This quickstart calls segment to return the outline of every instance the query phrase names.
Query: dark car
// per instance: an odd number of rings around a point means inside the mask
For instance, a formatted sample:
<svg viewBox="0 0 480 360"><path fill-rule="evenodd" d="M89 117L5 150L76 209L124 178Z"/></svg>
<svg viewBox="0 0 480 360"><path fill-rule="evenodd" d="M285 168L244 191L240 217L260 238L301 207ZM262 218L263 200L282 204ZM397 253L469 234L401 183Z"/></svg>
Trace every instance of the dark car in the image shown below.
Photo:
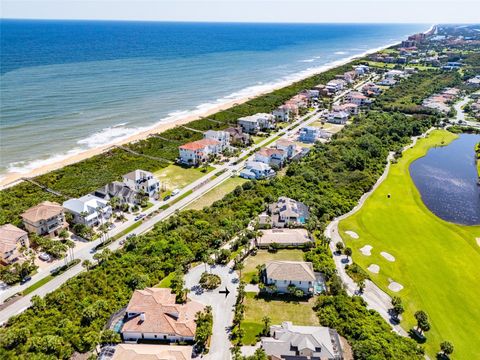
<svg viewBox="0 0 480 360"><path fill-rule="evenodd" d="M166 201L171 198L171 195L168 195L164 197L163 200L164 201Z"/></svg>
<svg viewBox="0 0 480 360"><path fill-rule="evenodd" d="M22 285L26 283L31 280L31 276L28 276L24 277L22 280L21 278L20 284Z"/></svg>

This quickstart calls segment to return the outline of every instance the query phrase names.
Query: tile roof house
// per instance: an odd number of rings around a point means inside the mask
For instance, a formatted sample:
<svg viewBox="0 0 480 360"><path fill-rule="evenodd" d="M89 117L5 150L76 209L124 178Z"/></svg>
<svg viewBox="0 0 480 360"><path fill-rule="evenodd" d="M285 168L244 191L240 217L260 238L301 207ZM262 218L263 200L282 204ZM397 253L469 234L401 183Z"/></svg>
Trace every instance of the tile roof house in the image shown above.
<svg viewBox="0 0 480 360"><path fill-rule="evenodd" d="M275 171L267 164L261 162L255 161L248 161L245 166L245 168L241 170L239 176L246 179L254 179L259 180L269 178L275 176Z"/></svg>
<svg viewBox="0 0 480 360"><path fill-rule="evenodd" d="M204 133L204 139L210 139L215 140L220 142L220 151L224 151L230 147L230 133L225 131L219 131L209 130Z"/></svg>
<svg viewBox="0 0 480 360"><path fill-rule="evenodd" d="M147 195L151 198L157 198L160 190L160 183L151 172L143 170L138 169L133 171L122 176L122 180L125 185L129 188L137 193L142 193Z"/></svg>
<svg viewBox="0 0 480 360"><path fill-rule="evenodd" d="M353 91L349 93L345 97L347 101L348 102L352 103L358 106L361 106L366 105L370 103L370 99L368 99L365 95L360 92L354 91Z"/></svg>
<svg viewBox="0 0 480 360"><path fill-rule="evenodd" d="M343 103L345 104L337 105L333 106L332 110L336 112L347 112L352 115L357 115L358 113L359 105L354 103Z"/></svg>
<svg viewBox="0 0 480 360"><path fill-rule="evenodd" d="M112 213L112 209L107 201L93 195L89 194L77 199L70 199L64 202L63 206L65 210L73 215L73 222L83 224L89 227L97 226L109 219Z"/></svg>
<svg viewBox="0 0 480 360"><path fill-rule="evenodd" d="M205 306L195 301L189 301L184 304L175 304L176 295L172 293L170 289L162 288L146 288L142 290L135 290L129 303L126 310L126 316L121 331L124 341L133 342L143 339L149 340L170 341L193 341L195 336L196 328L195 317L197 313L203 311Z"/></svg>
<svg viewBox="0 0 480 360"><path fill-rule="evenodd" d="M274 228L281 228L292 225L295 226L303 226L309 218L309 211L307 206L302 203L287 197L279 197L277 202L269 205L267 211L271 218L271 226Z"/></svg>
<svg viewBox="0 0 480 360"><path fill-rule="evenodd" d="M275 285L278 293L289 293L289 286L294 286L298 289L302 290L305 294L311 295L314 294L317 281L317 277L313 270L313 266L311 262L289 261L271 261L266 264L263 277L264 285Z"/></svg>
<svg viewBox="0 0 480 360"><path fill-rule="evenodd" d="M255 153L254 157L255 161L261 162L271 166L276 166L281 167L287 159L287 153L283 150L272 148L262 148Z"/></svg>
<svg viewBox="0 0 480 360"><path fill-rule="evenodd" d="M30 232L40 235L57 236L62 230L68 226L65 220L64 211L63 207L57 203L48 201L45 201L27 210L21 214L25 228Z"/></svg>
<svg viewBox="0 0 480 360"><path fill-rule="evenodd" d="M343 355L342 346L337 332L333 329L317 326L298 326L294 325L290 322L284 322L280 325L274 325L270 327L270 337L261 337L261 346L269 357L273 360L287 359L292 360L343 360Z"/></svg>
<svg viewBox="0 0 480 360"><path fill-rule="evenodd" d="M185 144L179 147L180 162L183 164L196 166L206 161L208 161L209 157L221 153L221 142L213 139L202 139L197 141L196 141Z"/></svg>
<svg viewBox="0 0 480 360"><path fill-rule="evenodd" d="M262 235L260 238L256 239L256 246L260 248L267 248L274 243L280 246L293 246L293 247L309 245L314 243L307 230L303 229L294 229L285 228L281 229L267 229L261 231Z"/></svg>
<svg viewBox="0 0 480 360"><path fill-rule="evenodd" d="M240 126L238 127L230 127L224 130L230 134L230 140L233 145L249 145L251 142L250 135L246 133L244 133L242 128Z"/></svg>
<svg viewBox="0 0 480 360"><path fill-rule="evenodd" d="M277 149L284 151L287 157L287 159L291 159L295 154L297 151L297 146L294 142L284 139L279 139L279 140L275 142L274 147Z"/></svg>
<svg viewBox="0 0 480 360"><path fill-rule="evenodd" d="M188 360L192 359L193 346L179 346L163 345L141 344L119 344L115 346L115 351L111 360Z"/></svg>
<svg viewBox="0 0 480 360"><path fill-rule="evenodd" d="M19 249L22 247L28 247L29 245L28 233L25 231L11 224L7 224L0 226L0 262L5 265L11 264L18 260L20 254Z"/></svg>
<svg viewBox="0 0 480 360"><path fill-rule="evenodd" d="M276 109L272 111L272 115L274 115L276 120L278 121L285 122L289 122L293 120L299 114L299 110L297 105L293 103L287 103L285 104L280 106Z"/></svg>

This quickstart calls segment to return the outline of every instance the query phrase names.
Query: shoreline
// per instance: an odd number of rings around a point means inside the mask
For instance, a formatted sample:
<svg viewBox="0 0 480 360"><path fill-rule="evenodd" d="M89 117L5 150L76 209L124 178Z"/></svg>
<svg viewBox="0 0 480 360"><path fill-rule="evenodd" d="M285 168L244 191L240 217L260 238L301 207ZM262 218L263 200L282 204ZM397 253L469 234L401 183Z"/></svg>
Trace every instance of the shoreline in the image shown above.
<svg viewBox="0 0 480 360"><path fill-rule="evenodd" d="M0 175L0 189L5 189L15 185L23 181L23 178L31 178L77 163L94 156L99 155L118 145L123 145L139 141L146 139L153 134L157 134L178 126L184 125L188 123L213 114L230 108L236 105L244 103L252 99L291 85L294 83L344 65L354 60L399 44L399 42L395 42L375 48L313 68L308 68L300 72L293 74L270 85L267 84L265 89L256 92L256 93L235 98L222 102L205 110L198 109L189 111L188 113L176 119L169 121L160 121L154 124L148 129L110 143L93 148L84 150L74 154L68 155L68 151L62 158L40 166L25 172L9 172ZM427 32L434 28L432 26Z"/></svg>

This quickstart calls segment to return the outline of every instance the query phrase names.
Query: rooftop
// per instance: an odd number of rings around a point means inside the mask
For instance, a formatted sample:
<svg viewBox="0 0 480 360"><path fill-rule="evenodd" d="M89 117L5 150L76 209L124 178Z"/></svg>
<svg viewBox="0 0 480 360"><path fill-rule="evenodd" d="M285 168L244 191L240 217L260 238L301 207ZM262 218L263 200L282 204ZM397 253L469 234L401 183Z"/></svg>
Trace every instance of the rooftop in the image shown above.
<svg viewBox="0 0 480 360"><path fill-rule="evenodd" d="M115 348L115 352L111 360L186 360L191 359L192 351L193 350L191 346L180 346L162 345L140 344L118 344Z"/></svg>
<svg viewBox="0 0 480 360"><path fill-rule="evenodd" d="M205 147L210 146L219 145L220 143L219 141L212 139L203 139L196 141L188 143L187 143L179 147L180 149L191 150L193 151L198 150L204 149Z"/></svg>
<svg viewBox="0 0 480 360"><path fill-rule="evenodd" d="M41 220L46 220L58 215L63 212L63 208L58 203L47 201L45 201L29 209L22 214L21 215L23 219L29 222L33 223L37 222Z"/></svg>
<svg viewBox="0 0 480 360"><path fill-rule="evenodd" d="M266 272L267 278L276 280L299 281L316 281L316 277L314 272L313 267L311 262L282 261L273 261L266 264Z"/></svg>
<svg viewBox="0 0 480 360"><path fill-rule="evenodd" d="M16 248L18 238L23 237L21 236L27 235L27 232L11 224L6 224L1 226L0 227L0 253L4 253Z"/></svg>
<svg viewBox="0 0 480 360"><path fill-rule="evenodd" d="M274 243L285 245L292 244L302 244L312 242L312 240L309 236L308 231L304 229L294 229L285 228L281 229L271 229L261 230L262 234L261 238L257 242L262 245L266 245Z"/></svg>

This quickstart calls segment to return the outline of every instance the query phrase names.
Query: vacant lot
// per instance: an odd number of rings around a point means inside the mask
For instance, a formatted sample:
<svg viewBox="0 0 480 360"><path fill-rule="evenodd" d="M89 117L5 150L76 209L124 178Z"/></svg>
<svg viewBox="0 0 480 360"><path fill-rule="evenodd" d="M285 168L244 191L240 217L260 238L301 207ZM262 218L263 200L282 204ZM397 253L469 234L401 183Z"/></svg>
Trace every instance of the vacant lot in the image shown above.
<svg viewBox="0 0 480 360"><path fill-rule="evenodd" d="M435 131L426 139L420 140L414 148L406 151L397 164L392 165L388 177L365 203L360 211L340 223L339 230L348 245L354 250L353 259L366 270L369 265L376 264L380 266L379 274L369 273L373 281L390 294L401 296L406 306L406 311L401 325L407 330L415 326L414 312L421 309L428 313L431 323L431 329L427 334L426 350L432 360L439 349L439 344L446 339L455 345L454 359L480 359L479 335L480 311L478 304L480 297L480 274L479 270L480 258L480 248L475 239L480 237L480 226L462 226L446 222L437 217L426 208L409 174L409 165L416 159L425 155L429 148L454 141L455 135L445 131ZM390 279L405 286L400 292L394 293L388 289ZM371 256L365 256L358 250L366 245L372 245ZM395 261L389 261L379 254L385 251L394 256ZM344 233L350 230L355 231L360 237L356 240Z"/></svg>
<svg viewBox="0 0 480 360"><path fill-rule="evenodd" d="M257 269L255 268L259 265L262 265L269 261L277 260L284 261L304 261L304 253L302 250L292 249L285 249L277 251L276 253L271 253L266 250L259 250L256 256L249 256L244 262L244 268L242 271L242 280L248 283L251 281L253 275L257 274Z"/></svg>
<svg viewBox="0 0 480 360"><path fill-rule="evenodd" d="M255 298L256 293L247 293L244 301L245 307L245 317L240 326L245 332L243 339L244 344L255 344L257 341L257 335L260 334L263 328L263 317L268 316L271 320L271 325L280 324L284 321L290 321L297 325L306 325L315 326L319 325L318 317L312 308L315 302L312 297L309 301L291 302L276 300L266 300L262 298Z"/></svg>
<svg viewBox="0 0 480 360"><path fill-rule="evenodd" d="M244 183L249 180L238 177L234 177L225 181L218 186L211 190L195 201L188 205L186 209L200 210L207 206L209 206L216 201L222 199L226 195L232 191L238 186L242 185Z"/></svg>
<svg viewBox="0 0 480 360"><path fill-rule="evenodd" d="M177 188L182 188L192 182L200 178L213 169L212 167L208 168L208 172L202 172L200 168L190 168L178 166L173 164L168 166L167 167L156 172L154 174L158 179L167 191L171 191Z"/></svg>

